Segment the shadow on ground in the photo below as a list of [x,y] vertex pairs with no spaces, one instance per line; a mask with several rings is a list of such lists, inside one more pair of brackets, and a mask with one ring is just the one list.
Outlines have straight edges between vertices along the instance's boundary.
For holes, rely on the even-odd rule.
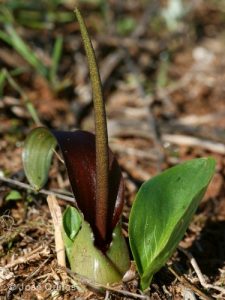
[[215,276],[219,275],[219,269],[224,266],[225,254],[225,221],[208,221],[202,231],[198,239],[196,239],[192,246],[188,250],[195,258],[203,274],[207,275],[208,277]]

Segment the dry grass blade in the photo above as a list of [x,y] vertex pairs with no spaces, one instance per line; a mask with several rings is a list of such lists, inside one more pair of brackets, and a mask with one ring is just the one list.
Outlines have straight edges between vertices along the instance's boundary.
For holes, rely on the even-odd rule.
[[62,236],[62,215],[61,211],[60,206],[59,206],[55,196],[53,195],[49,195],[47,198],[47,200],[52,219],[54,228],[55,244],[55,249],[56,251],[58,264],[61,266],[66,266],[65,252],[65,248]]

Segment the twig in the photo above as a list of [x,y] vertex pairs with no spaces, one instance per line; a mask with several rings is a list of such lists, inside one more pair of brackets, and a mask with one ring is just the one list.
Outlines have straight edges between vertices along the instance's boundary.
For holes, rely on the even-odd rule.
[[62,236],[62,215],[61,210],[59,206],[55,196],[53,195],[49,195],[47,198],[47,200],[49,208],[53,222],[54,229],[55,243],[55,248],[57,257],[58,265],[65,267],[66,267],[65,250],[65,248]]
[[37,260],[42,256],[49,256],[49,252],[50,252],[47,246],[42,246],[42,245],[29,252],[25,255],[20,257],[4,266],[6,268],[11,268],[17,266],[17,265],[27,263],[31,261]]
[[[31,190],[37,192],[36,190],[31,186],[29,184],[23,183],[19,181],[12,179],[1,176],[0,177],[0,181],[1,181],[18,186],[19,187],[27,190]],[[74,198],[72,197],[67,196],[60,193],[58,193],[51,191],[43,189],[42,189],[37,193],[40,193],[46,195],[54,195],[60,199],[64,200],[68,202],[70,202],[76,205],[76,202]]]
[[61,163],[65,165],[65,163],[63,159],[61,157],[57,152],[55,149],[53,151],[57,158]]
[[162,136],[162,140],[165,142],[173,143],[174,144],[186,146],[196,147],[196,146],[210,151],[221,154],[225,154],[225,144],[213,142],[209,140],[205,140],[194,137],[183,135],[163,134]]
[[110,298],[110,292],[108,291],[107,290],[105,296],[104,300],[109,300]]
[[193,291],[189,290],[191,289],[184,288],[182,295],[183,293],[183,300],[197,300]]
[[43,266],[49,261],[50,257],[49,256],[46,260],[41,263],[39,267],[26,278],[25,281],[26,283],[28,281],[36,275],[37,275]]
[[27,277],[25,279],[23,282],[15,285],[13,285],[8,289],[6,299],[10,299],[12,298],[12,294],[19,290],[21,287],[23,285],[35,276],[48,261],[51,258],[49,257],[43,262],[42,262],[40,266],[32,273]]
[[197,295],[201,297],[205,300],[213,300],[213,298],[207,295],[202,291],[194,285],[188,281],[185,277],[179,275],[172,267],[168,266],[169,271],[183,284],[188,288],[189,288],[194,291]]
[[205,288],[208,289],[213,289],[220,292],[221,293],[225,295],[225,289],[221,287],[216,286],[211,284],[209,284],[206,282],[204,277],[198,265],[196,260],[191,253],[184,249],[180,247],[179,246],[179,250],[183,252],[188,258],[199,280],[201,285]]
[[70,269],[66,268],[66,272],[74,279],[78,280],[79,281],[86,286],[97,291],[102,294],[104,292],[102,291],[107,291],[128,297],[135,299],[150,300],[149,296],[145,295],[142,295],[138,294],[123,290],[118,289],[108,286],[98,284],[85,277],[79,275],[71,271]]
[[144,159],[149,159],[154,161],[157,160],[157,156],[156,153],[150,152],[145,151],[131,147],[128,147],[125,145],[117,143],[116,144],[115,142],[110,144],[111,148],[114,152],[123,153],[127,154],[128,155],[133,156]]
[[121,290],[114,288],[106,286],[101,285],[103,286],[100,287],[106,290],[111,291],[113,293],[119,294],[124,296],[129,297],[136,299],[148,300],[150,299],[149,296],[145,295],[141,295],[127,291],[123,290]]
[[225,113],[223,112],[217,112],[219,113],[206,114],[201,116],[193,114],[180,118],[175,121],[174,120],[175,125],[181,125],[197,126],[205,124],[209,124],[210,122],[217,121],[224,118],[225,117]]

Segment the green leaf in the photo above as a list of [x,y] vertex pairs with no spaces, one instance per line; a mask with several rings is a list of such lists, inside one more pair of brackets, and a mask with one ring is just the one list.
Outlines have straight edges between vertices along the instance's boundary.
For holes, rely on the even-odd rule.
[[82,220],[80,213],[78,212],[76,208],[69,206],[68,205],[65,211],[64,210],[63,219],[63,223],[62,234],[65,247],[68,259],[71,266],[71,253],[73,245],[74,240],[80,229],[81,228]]
[[69,206],[68,205],[63,215],[63,228],[66,234],[71,241],[75,241],[74,240],[81,226],[82,220],[80,215],[76,208]]
[[62,55],[63,45],[63,40],[62,36],[58,36],[55,41],[52,56],[52,64],[49,72],[49,76],[52,84],[57,84],[57,73],[59,65],[59,62]]
[[[69,249],[67,249],[67,253],[68,259],[70,263],[71,270],[76,273],[86,277],[96,283],[103,284],[108,284],[117,282],[121,281],[124,274],[129,268],[130,263],[129,254],[125,240],[122,234],[121,225],[120,223],[116,226],[113,232],[113,239],[107,252],[103,253],[102,251],[95,247],[94,242],[94,237],[93,232],[90,226],[86,221],[82,220],[82,226],[75,238],[73,242],[69,244]],[[63,236],[65,245],[68,241],[63,234]]]
[[15,201],[23,199],[22,198],[22,196],[19,191],[15,190],[13,190],[9,192],[5,199],[7,201],[13,201],[11,200]]
[[67,255],[72,271],[84,276],[98,283],[103,284],[118,282],[121,280],[124,274],[129,269],[130,262],[128,249],[124,238],[122,232],[120,223],[116,226],[113,232],[113,238],[108,250],[105,254],[94,245],[94,237],[93,232],[90,226],[83,218],[76,208],[68,206],[65,211],[63,217],[63,231],[62,233]]
[[25,142],[25,143],[22,155],[24,170],[27,178],[29,182],[36,190],[40,190],[44,185],[47,181],[48,177],[48,173],[50,166],[54,150],[57,144],[56,140],[49,130],[43,127],[38,127],[30,132]]
[[174,251],[184,234],[199,204],[214,173],[215,167],[215,161],[211,158],[201,158],[192,160],[181,164],[167,170],[155,177],[144,183],[137,195],[131,211],[129,226],[129,236],[131,249],[141,278],[141,287],[144,291],[149,285],[153,276],[167,261]]
[[130,17],[126,17],[126,18],[121,19],[117,21],[116,26],[117,32],[121,35],[127,35],[131,33],[135,28],[136,27],[136,23],[135,19]]

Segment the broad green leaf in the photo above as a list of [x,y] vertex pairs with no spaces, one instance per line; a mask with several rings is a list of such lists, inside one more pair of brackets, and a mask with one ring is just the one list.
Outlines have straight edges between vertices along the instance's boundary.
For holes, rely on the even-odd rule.
[[49,130],[43,127],[38,127],[30,132],[25,142],[22,156],[25,174],[29,182],[36,190],[40,190],[44,185],[47,181],[48,177],[48,173],[50,166],[54,150],[57,144],[56,140]]
[[199,203],[203,196],[215,170],[215,161],[211,158],[201,158],[189,161],[173,167],[144,183],[137,195],[130,214],[129,231],[130,246],[141,278],[141,287],[144,291],[149,285],[155,272],[157,272],[167,261],[174,251],[184,234]]
[[22,198],[22,196],[19,191],[15,190],[13,190],[9,192],[5,199],[7,201],[14,201],[21,200]]
[[75,207],[68,206],[64,212],[63,217],[63,228],[66,234],[71,241],[75,241],[74,240],[81,226],[82,220],[80,214]]

